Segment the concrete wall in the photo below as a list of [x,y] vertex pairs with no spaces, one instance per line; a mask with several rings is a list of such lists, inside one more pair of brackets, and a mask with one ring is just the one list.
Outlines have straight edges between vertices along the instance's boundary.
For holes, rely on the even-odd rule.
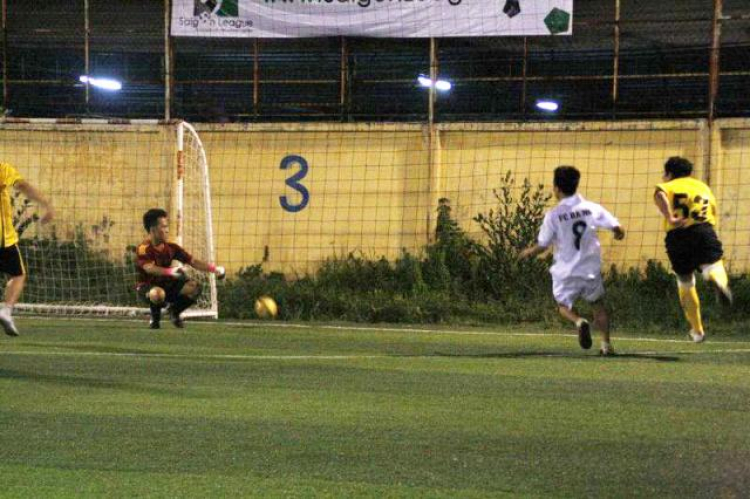
[[[77,231],[81,231],[93,246],[115,259],[122,259],[128,245],[137,245],[145,236],[140,220],[144,211],[153,206],[165,206],[169,209],[173,184],[175,155],[173,134],[164,127],[110,126],[105,128],[94,126],[46,126],[2,125],[0,129],[0,161],[11,163],[54,204],[57,214],[56,221],[48,226],[32,225],[21,237],[57,237],[62,240],[72,240]],[[114,223],[108,228],[104,228],[106,220]]]
[[[580,190],[585,197],[601,203],[618,216],[629,234],[625,242],[613,244],[610,235],[602,235],[606,263],[637,267],[650,258],[664,259],[662,227],[652,200],[653,186],[660,181],[663,162],[670,155],[683,155],[695,161],[698,177],[709,177],[719,202],[721,235],[733,271],[748,271],[750,260],[750,123],[743,120],[722,120],[712,135],[700,121],[661,122],[536,124],[440,124],[431,134],[425,125],[355,124],[202,125],[198,129],[210,162],[216,258],[233,272],[264,260],[265,269],[295,274],[313,271],[324,258],[353,252],[367,256],[395,258],[404,249],[417,252],[429,239],[438,199],[447,196],[463,229],[481,238],[472,217],[495,206],[492,190],[500,186],[502,177],[510,170],[520,184],[525,177],[550,189],[553,168],[560,164],[574,164],[584,173]],[[172,207],[175,156],[172,127],[51,125],[47,127],[3,124],[0,128],[0,160],[13,163],[54,201],[59,213],[54,229],[58,237],[71,238],[77,225],[84,228],[94,242],[116,259],[144,237],[139,217],[150,206]],[[301,171],[300,163],[284,158],[303,157],[309,169],[297,188],[289,187],[290,178]],[[105,240],[94,232],[104,216],[115,222]],[[303,188],[309,195],[306,206],[300,208]],[[203,252],[198,243],[192,242],[194,252]],[[287,210],[279,199],[286,196]],[[50,227],[37,234],[49,235]]]

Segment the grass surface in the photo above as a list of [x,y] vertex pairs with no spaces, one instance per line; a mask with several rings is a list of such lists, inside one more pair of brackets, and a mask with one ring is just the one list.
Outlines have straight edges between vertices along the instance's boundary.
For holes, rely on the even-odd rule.
[[21,319],[22,338],[0,338],[0,497],[239,497],[328,497],[351,496],[380,497],[742,497],[750,488],[750,342],[739,335],[695,345],[679,337],[637,338],[618,331],[615,359],[580,350],[571,332],[533,327],[419,331],[395,328],[379,330],[357,327],[205,324],[191,322],[183,332],[166,325],[156,333],[135,322]]

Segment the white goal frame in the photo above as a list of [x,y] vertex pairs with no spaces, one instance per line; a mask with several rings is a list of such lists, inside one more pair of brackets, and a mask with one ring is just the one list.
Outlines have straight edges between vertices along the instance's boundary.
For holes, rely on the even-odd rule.
[[[203,194],[203,211],[200,222],[205,228],[204,240],[205,250],[195,257],[211,262],[215,261],[215,245],[212,225],[213,221],[208,160],[203,144],[194,127],[184,121],[79,119],[29,119],[1,118],[0,131],[29,132],[73,132],[77,131],[98,132],[157,131],[166,126],[174,138],[173,185],[171,196],[176,212],[171,214],[174,242],[183,245],[185,218],[196,214],[185,213],[185,182],[199,183]],[[24,294],[16,306],[17,310],[34,314],[57,315],[133,316],[149,314],[147,306],[121,306],[109,304],[34,303],[23,302]],[[183,313],[183,317],[218,318],[218,296],[215,275],[204,274],[204,291],[201,302]],[[195,156],[196,165],[186,165],[186,143],[190,139],[198,150]],[[25,165],[12,162],[23,175]],[[44,192],[54,206],[56,202],[54,196]],[[135,296],[135,280],[133,280],[133,296]],[[28,269],[31,275],[35,271],[33,267]],[[191,252],[191,247],[186,247],[187,252]],[[1,161],[10,161],[2,157]],[[134,245],[140,241],[134,240]]]

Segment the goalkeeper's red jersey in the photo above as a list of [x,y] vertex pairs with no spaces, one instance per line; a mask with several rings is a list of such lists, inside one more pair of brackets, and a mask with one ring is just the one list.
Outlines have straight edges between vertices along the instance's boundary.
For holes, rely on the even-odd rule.
[[157,266],[167,268],[171,266],[173,259],[186,264],[191,264],[193,259],[191,255],[180,246],[174,243],[163,243],[157,246],[153,246],[150,240],[147,239],[137,247],[136,256],[137,288],[147,285],[163,286],[171,282],[175,282],[173,278],[165,276],[156,276],[146,273],[143,267],[147,264],[152,263]]

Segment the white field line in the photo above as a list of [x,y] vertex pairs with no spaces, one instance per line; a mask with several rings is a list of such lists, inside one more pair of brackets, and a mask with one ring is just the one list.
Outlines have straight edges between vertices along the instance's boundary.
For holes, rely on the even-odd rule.
[[348,360],[394,358],[398,355],[280,355],[266,355],[262,354],[256,355],[228,354],[179,354],[136,352],[110,352],[47,350],[22,350],[14,351],[0,351],[0,356],[66,356],[101,357],[148,358],[179,359],[234,360]]
[[[254,322],[248,323],[220,322],[213,324],[237,327],[250,327],[254,328],[265,327],[308,329],[348,330],[361,331],[384,332],[401,332],[444,335],[467,335],[490,336],[535,337],[577,337],[577,334],[541,333],[522,333],[506,332],[459,330],[445,330],[414,328],[400,328],[352,326],[317,325]],[[634,337],[614,337],[612,342],[642,342],[665,343],[691,343],[686,334],[684,339],[669,339]],[[712,341],[709,336],[706,341],[714,345],[750,345],[750,341]]]
[[658,356],[681,355],[701,355],[720,354],[743,353],[750,353],[750,348],[739,348],[735,349],[712,349],[690,350],[667,351],[661,352],[653,351],[631,352],[622,352],[618,351],[618,353],[629,354],[635,354],[647,356]]
[[[373,332],[410,333],[444,335],[519,337],[577,337],[577,334],[543,333],[522,333],[491,331],[453,330],[446,330],[423,328],[404,328],[390,327],[304,324],[277,322],[222,322],[200,321],[200,325],[210,325],[214,327],[227,326],[237,328],[264,328],[330,330],[335,331],[354,331]],[[671,339],[618,336],[614,335],[613,343],[632,342],[671,343],[682,344],[691,343],[686,334],[679,338]],[[142,323],[146,324],[145,320],[129,319],[60,317],[53,320],[96,322]],[[715,345],[731,345],[740,346],[745,345],[750,347],[750,341],[713,341],[709,335],[706,342]]]
[[[0,351],[0,356],[57,356],[80,357],[107,357],[141,359],[148,358],[186,360],[215,360],[219,361],[232,360],[257,361],[269,360],[290,361],[306,360],[343,361],[348,361],[382,359],[402,359],[406,360],[421,359],[444,359],[449,358],[444,355],[436,354],[414,355],[385,354],[315,355],[274,355],[210,354],[180,354],[133,352],[106,352],[84,351],[42,350],[27,350],[9,351]],[[622,352],[626,356],[635,354],[645,356],[684,355],[700,355],[750,353],[750,349],[722,349],[720,350],[684,351],[662,352]],[[577,358],[568,354],[562,353],[548,353],[546,354],[535,354],[534,357],[568,357]],[[594,354],[587,357],[596,357]],[[586,358],[583,354],[580,358]]]

